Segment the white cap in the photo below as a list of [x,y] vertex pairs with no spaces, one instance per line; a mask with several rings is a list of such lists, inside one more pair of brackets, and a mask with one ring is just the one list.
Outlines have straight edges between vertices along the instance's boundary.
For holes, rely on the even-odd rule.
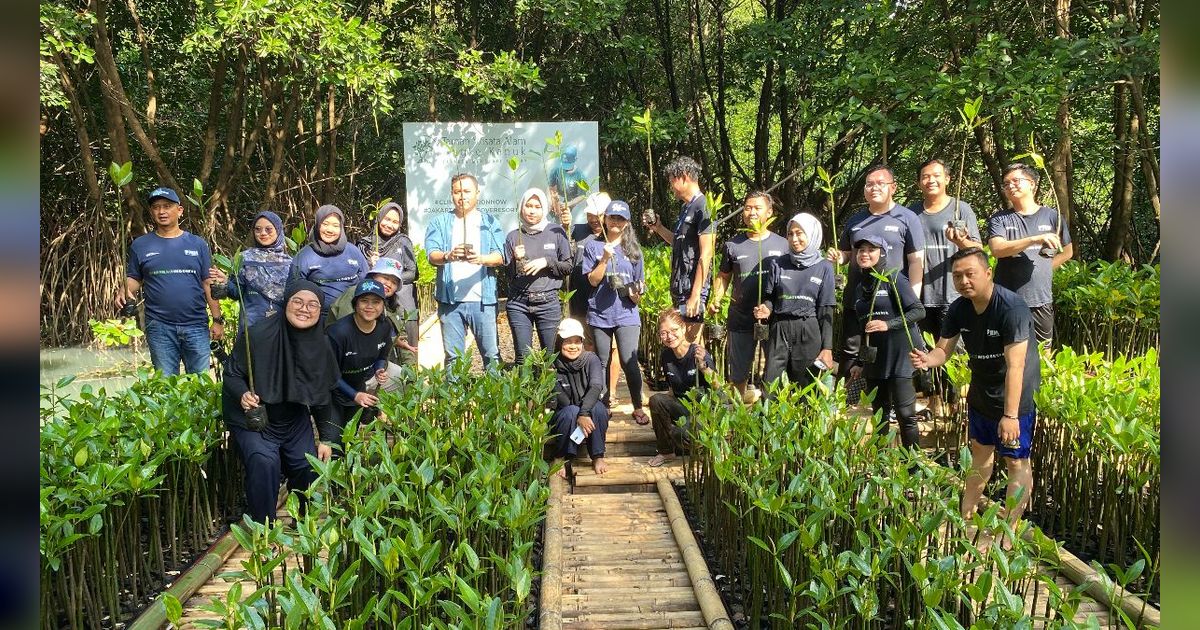
[[591,194],[587,197],[584,203],[586,213],[594,215],[603,215],[607,207],[611,201],[609,194],[604,192],[599,192]]
[[559,325],[557,331],[558,336],[564,340],[573,337],[584,337],[584,329],[582,323],[574,319],[568,318],[562,320]]

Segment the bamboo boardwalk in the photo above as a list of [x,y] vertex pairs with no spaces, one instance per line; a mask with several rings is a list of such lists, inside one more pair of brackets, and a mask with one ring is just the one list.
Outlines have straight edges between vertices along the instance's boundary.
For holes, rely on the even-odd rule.
[[[733,628],[672,486],[683,477],[682,458],[655,469],[645,464],[656,452],[652,427],[635,424],[628,392],[622,376],[607,436],[607,473],[596,476],[586,455],[575,461],[568,481],[555,477],[551,481],[552,492],[544,532],[539,627],[546,630],[576,629]],[[217,615],[202,609],[217,599],[225,599],[234,583],[220,576],[241,570],[249,554],[235,545],[227,550],[222,564],[202,586],[184,600],[183,628],[196,628],[201,619],[217,619]],[[1071,555],[1064,563],[1066,571],[1058,572],[1046,567],[1062,590],[1070,590],[1089,580],[1086,566]],[[1093,597],[1086,597],[1075,619],[1084,623],[1093,615],[1101,628],[1120,627],[1115,615]],[[436,365],[441,361],[439,330],[435,324],[422,340],[421,365]],[[1044,627],[1047,591],[1043,588],[1025,596],[1026,611],[1034,618],[1033,628]],[[946,427],[922,422],[922,444],[928,448],[940,444],[937,434]],[[243,598],[253,592],[252,584],[243,582]],[[1101,584],[1090,584],[1089,596],[1103,590]],[[300,565],[295,556],[284,565],[291,569]],[[1157,625],[1157,609],[1151,620]]]

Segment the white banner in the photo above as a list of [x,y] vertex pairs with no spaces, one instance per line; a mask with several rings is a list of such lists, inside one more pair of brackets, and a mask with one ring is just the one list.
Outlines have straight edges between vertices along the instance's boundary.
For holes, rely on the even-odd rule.
[[403,133],[409,234],[415,244],[423,245],[427,219],[436,213],[453,211],[450,195],[450,178],[456,173],[467,172],[476,176],[480,185],[479,208],[495,216],[507,232],[515,228],[518,222],[516,205],[527,188],[536,186],[549,192],[552,185],[562,195],[562,182],[566,182],[568,202],[572,203],[573,223],[586,223],[583,206],[579,201],[590,190],[598,190],[599,175],[598,130],[596,121],[583,122],[451,123],[403,123]]

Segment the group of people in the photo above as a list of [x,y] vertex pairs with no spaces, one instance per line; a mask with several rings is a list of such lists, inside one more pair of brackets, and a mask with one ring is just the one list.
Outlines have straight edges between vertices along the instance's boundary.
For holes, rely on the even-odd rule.
[[[943,160],[931,159],[919,168],[920,201],[907,208],[893,201],[897,183],[889,166],[872,167],[865,174],[866,207],[851,216],[827,249],[821,221],[809,212],[794,213],[778,233],[771,229],[779,205],[767,190],[746,194],[740,213],[745,229],[721,245],[721,266],[712,271],[717,227],[700,187],[701,169],[695,160],[680,156],[663,169],[680,206],[671,228],[648,210],[641,223],[670,246],[670,308],[658,314],[661,363],[670,389],[644,400],[638,353],[641,325],[639,303],[646,290],[644,258],[629,204],[598,191],[582,199],[586,222],[573,226],[563,196],[532,187],[518,199],[518,227],[505,234],[496,218],[478,208],[479,182],[471,173],[456,173],[449,182],[453,211],[433,216],[425,230],[426,257],[436,270],[434,290],[446,362],[462,357],[469,329],[487,370],[498,367],[498,275],[507,274],[506,311],[518,362],[538,346],[553,353],[557,384],[550,406],[555,455],[570,460],[585,447],[597,473],[605,473],[605,436],[615,396],[616,366],[626,377],[635,422],[653,425],[658,451],[648,464],[659,467],[687,449],[684,397],[714,385],[716,366],[700,335],[706,314],[716,314],[729,294],[725,373],[749,405],[762,396],[754,384],[786,379],[803,387],[832,369],[843,379],[865,378],[880,418],[896,417],[904,446],[917,447],[914,376],[938,367],[961,345],[970,356],[969,432],[976,466],[964,497],[964,512],[977,501],[997,450],[1008,459],[1013,487],[1032,487],[1028,459],[1035,414],[1031,397],[1038,384],[1038,343],[1053,337],[1052,271],[1072,256],[1069,233],[1056,211],[1036,203],[1038,172],[1021,163],[1005,168],[1003,189],[1012,208],[996,212],[987,222],[987,244],[997,261],[993,272],[972,207],[948,194],[951,174]],[[412,242],[404,232],[404,209],[394,202],[381,206],[370,234],[353,244],[346,239],[344,214],[333,205],[319,207],[306,245],[294,258],[287,253],[281,218],[268,211],[254,217],[252,240],[229,277],[212,267],[208,245],[178,226],[183,210],[175,191],[159,187],[148,198],[155,230],[133,242],[118,309],[142,290],[151,360],[165,373],[208,369],[208,342],[225,334],[218,300],[222,292],[241,302],[243,322],[224,376],[225,415],[247,467],[249,510],[254,519],[270,518],[281,475],[295,488],[306,487],[314,474],[303,456],[333,457],[344,425],[355,413],[374,414],[378,387],[396,387],[400,364],[416,362],[416,264]],[[840,337],[834,339],[838,288],[842,288]],[[929,351],[921,332],[937,339]]]

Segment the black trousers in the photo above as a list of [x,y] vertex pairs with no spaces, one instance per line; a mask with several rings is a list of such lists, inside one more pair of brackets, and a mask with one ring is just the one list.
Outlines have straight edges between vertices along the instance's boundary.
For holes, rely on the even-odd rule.
[[684,427],[679,426],[678,421],[687,417],[687,411],[683,404],[671,393],[656,393],[650,399],[649,404],[651,417],[656,439],[657,453],[662,454],[682,454],[690,444],[690,440],[687,435]]
[[875,412],[883,411],[877,431],[881,433],[887,430],[889,411],[894,410],[900,429],[901,440],[904,446],[914,448],[919,447],[919,430],[915,408],[915,391],[911,378],[890,377],[885,379],[867,379],[867,390],[878,389],[871,405]]
[[228,425],[245,470],[244,482],[247,502],[247,512],[255,522],[267,522],[275,518],[277,502],[281,478],[286,477],[289,491],[304,491],[317,476],[305,456],[309,454],[317,455],[312,423],[305,416],[283,425],[270,424],[261,432],[250,431],[243,428]]

